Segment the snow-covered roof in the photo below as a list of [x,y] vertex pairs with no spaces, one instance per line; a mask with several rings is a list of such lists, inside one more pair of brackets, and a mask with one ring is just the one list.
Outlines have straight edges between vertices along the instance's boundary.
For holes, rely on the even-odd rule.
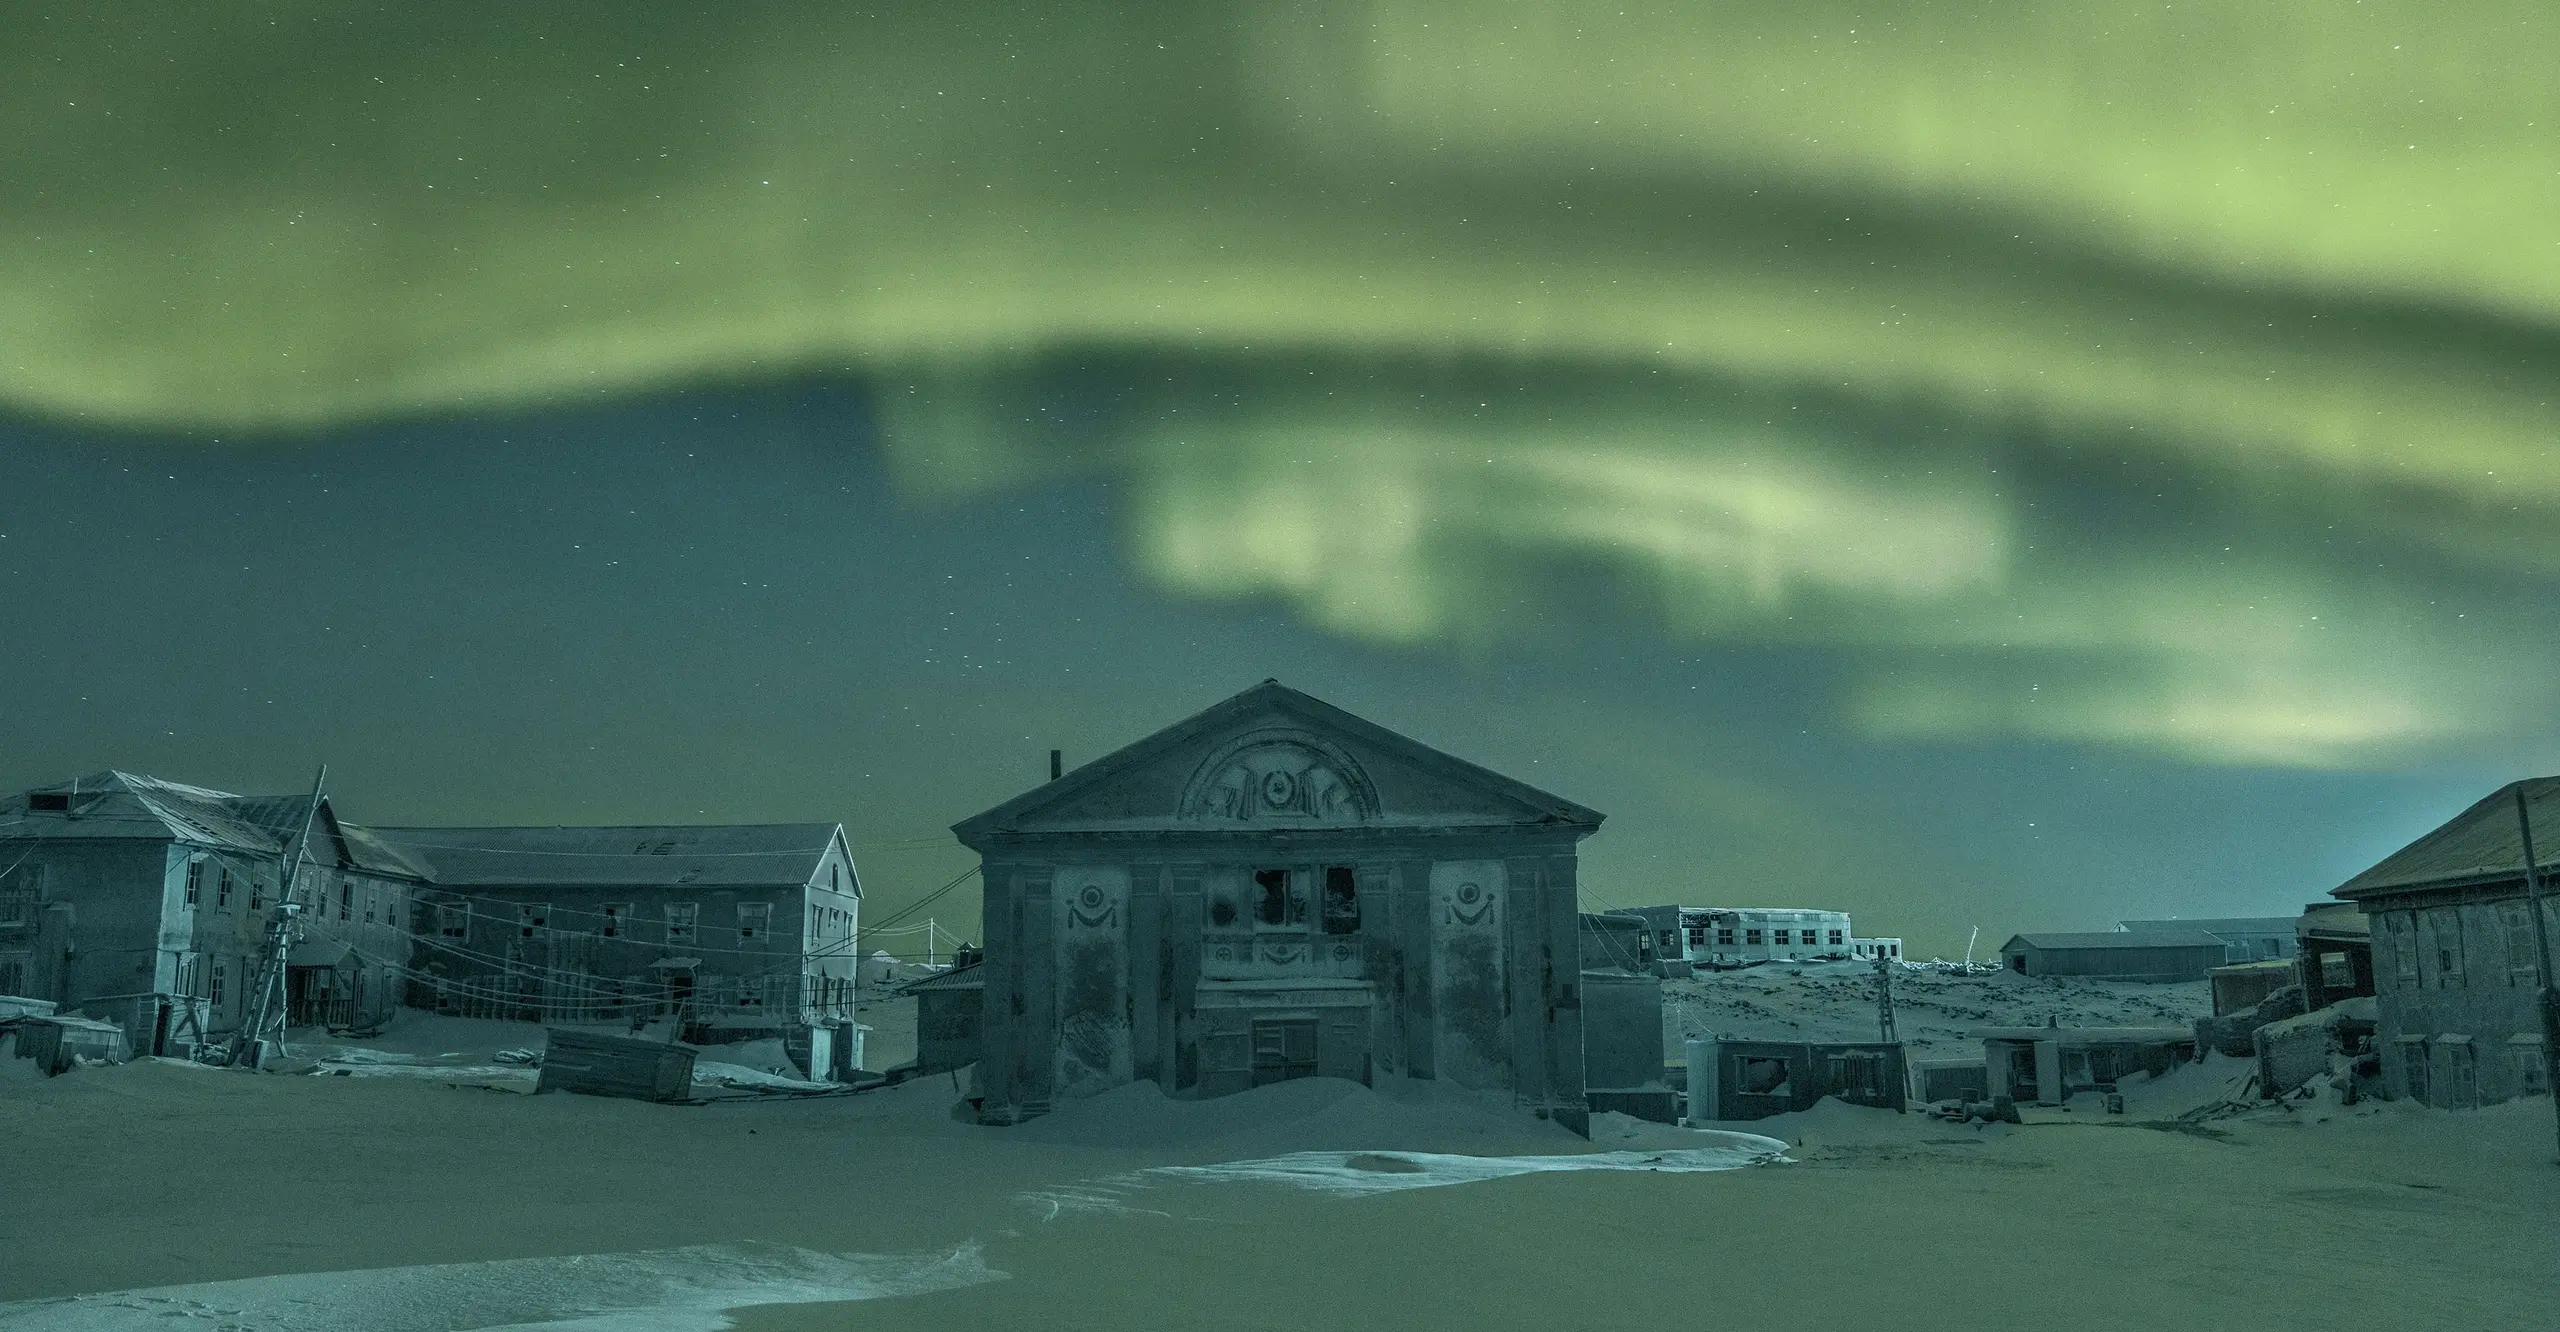
[[2524,861],[2515,792],[2522,788],[2536,832],[2536,862],[2542,876],[2560,875],[2560,777],[2540,777],[2507,784],[2333,890],[2331,895],[2351,900],[2374,893],[2413,888],[2449,886],[2522,878]]
[[2041,933],[2015,935],[2000,950],[2006,952],[2020,946],[2046,950],[2115,950],[2189,947],[2221,949],[2226,946],[2223,939],[2201,930],[2163,931],[2157,932],[2127,932]]

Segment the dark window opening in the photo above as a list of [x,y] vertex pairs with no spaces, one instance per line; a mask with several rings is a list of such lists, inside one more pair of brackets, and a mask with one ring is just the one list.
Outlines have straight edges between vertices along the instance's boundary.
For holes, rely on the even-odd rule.
[[1266,926],[1281,926],[1290,923],[1291,898],[1288,871],[1284,869],[1258,870],[1253,875],[1257,890],[1256,915],[1257,922]]
[[1223,927],[1233,925],[1237,917],[1237,912],[1233,903],[1223,898],[1213,900],[1210,906],[1210,917],[1213,924]]
[[1360,926],[1360,908],[1354,871],[1351,867],[1333,866],[1324,870],[1323,928],[1326,934],[1341,935],[1357,933]]
[[28,796],[28,808],[31,813],[69,813],[70,801],[68,793],[58,792],[33,792]]
[[196,906],[200,904],[203,873],[203,863],[199,861],[189,862],[186,874],[184,903],[188,906]]
[[1776,1096],[1788,1094],[1789,1064],[1785,1058],[1747,1057],[1739,1058],[1738,1089],[1746,1095]]

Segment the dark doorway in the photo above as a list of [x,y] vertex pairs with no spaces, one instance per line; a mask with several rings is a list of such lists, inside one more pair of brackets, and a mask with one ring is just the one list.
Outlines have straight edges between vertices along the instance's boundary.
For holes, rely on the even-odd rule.
[[1313,1019],[1255,1021],[1253,1025],[1252,1085],[1256,1086],[1317,1075],[1317,1026]]

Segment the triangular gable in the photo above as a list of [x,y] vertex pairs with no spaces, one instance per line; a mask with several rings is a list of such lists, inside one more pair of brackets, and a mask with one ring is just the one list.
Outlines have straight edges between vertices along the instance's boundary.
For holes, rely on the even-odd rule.
[[995,834],[1092,830],[1218,830],[1268,825],[1564,826],[1588,833],[1605,817],[1595,811],[1430,747],[1274,681],[1265,682],[953,827],[963,842]]

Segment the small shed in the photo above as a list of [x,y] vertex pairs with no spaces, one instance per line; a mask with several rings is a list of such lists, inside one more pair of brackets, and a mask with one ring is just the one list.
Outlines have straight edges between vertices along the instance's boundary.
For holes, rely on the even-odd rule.
[[2001,957],[2011,971],[2028,976],[2170,982],[2206,980],[2212,969],[2225,963],[2226,942],[2211,933],[2192,931],[2045,933],[2015,935],[2001,947]]
[[1814,1043],[1721,1040],[1692,1043],[1693,1059],[1705,1054],[1706,1069],[1691,1071],[1691,1120],[1746,1121],[1809,1108],[1828,1096],[1848,1103],[1901,1111],[1907,1107],[1907,1076],[1904,1047],[1900,1042]]
[[549,1028],[537,1092],[566,1091],[663,1102],[690,1099],[696,1051],[691,1045],[601,1034],[571,1029]]
[[2069,1028],[2052,1026],[1981,1029],[1972,1034],[1984,1041],[1986,1080],[1994,1095],[2006,1094],[2021,1103],[2060,1104],[2079,1091],[2112,1091],[2119,1080],[2139,1071],[2155,1077],[2198,1057],[2195,1031],[2178,1027]]
[[2210,973],[2213,1015],[2220,1017],[2255,1009],[2267,995],[2298,982],[2296,963],[2286,960],[2234,964],[2214,968]]
[[982,1048],[983,962],[974,959],[947,971],[909,983],[901,991],[916,999],[916,1053],[913,1073],[918,1076],[955,1070],[977,1063]]
[[1658,1122],[1677,1120],[1676,1094],[1667,1082],[1660,979],[1616,970],[1585,970],[1581,975],[1584,1031],[1584,1075],[1588,1105],[1593,1112],[1615,1111]]
[[124,1031],[114,1024],[76,1016],[29,1016],[21,1019],[17,1035],[19,1056],[32,1059],[48,1077],[69,1070],[78,1059],[122,1064],[132,1056]]

